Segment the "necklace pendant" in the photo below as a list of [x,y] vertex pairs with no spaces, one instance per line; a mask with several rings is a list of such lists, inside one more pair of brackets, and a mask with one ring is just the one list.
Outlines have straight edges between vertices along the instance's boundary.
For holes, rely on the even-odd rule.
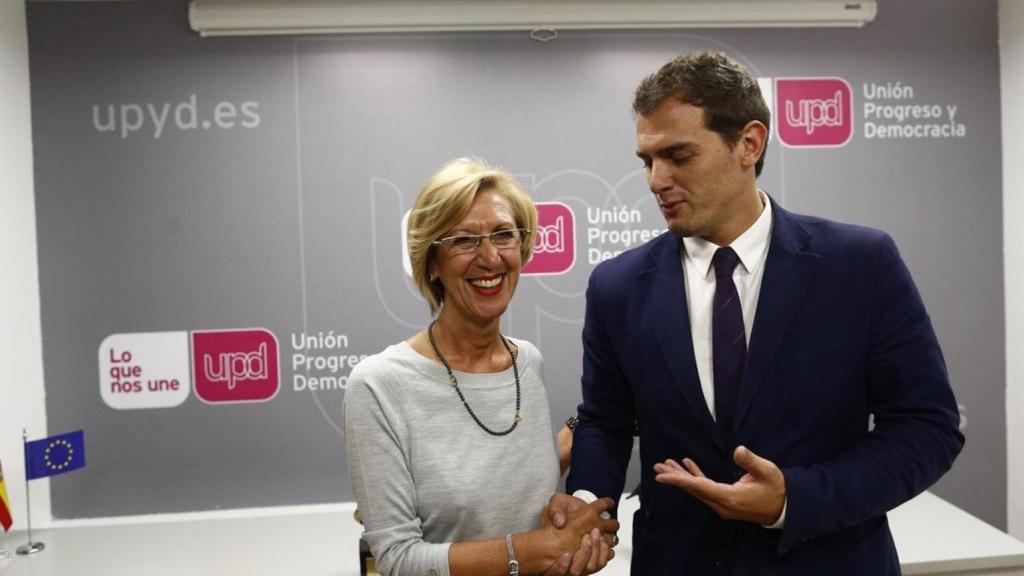
[[514,420],[517,423],[519,423],[522,419],[521,415],[517,412]]
[[457,388],[458,386],[458,382],[454,374],[449,374],[450,385]]

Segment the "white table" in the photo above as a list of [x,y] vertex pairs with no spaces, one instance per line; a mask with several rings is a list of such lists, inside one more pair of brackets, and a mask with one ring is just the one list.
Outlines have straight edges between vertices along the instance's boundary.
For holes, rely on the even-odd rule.
[[937,574],[953,576],[965,575],[1001,575],[1024,576],[1024,543],[991,526],[929,492],[925,492],[894,510],[888,516],[904,575]]
[[[889,513],[889,521],[904,575],[984,576],[1024,576],[1024,544],[929,492],[925,492]],[[630,546],[619,544],[616,557],[606,570],[609,576],[629,575]],[[638,498],[624,499],[620,500],[619,520],[626,534],[631,533],[632,514],[639,505]]]
[[[339,506],[324,506],[322,510],[266,516],[160,522],[102,526],[57,528],[33,531],[33,539],[45,543],[45,550],[31,557],[16,556],[0,569],[0,576],[226,576],[235,575],[260,576],[359,576],[358,539],[362,529],[352,518],[353,504]],[[4,546],[11,552],[27,540],[22,531],[3,537]]]
[[[195,520],[195,515],[170,516],[170,521],[93,526],[72,526],[35,531],[35,540],[44,542],[47,549],[33,557],[17,556],[6,562],[0,561],[0,576],[52,576],[73,574],[77,576],[185,576],[245,574],[251,576],[355,576],[359,575],[357,541],[362,528],[352,520],[353,503],[336,505],[243,512],[240,517]],[[890,522],[903,568],[906,575],[939,574],[946,576],[1024,575],[1024,544],[927,492],[890,513]],[[617,555],[603,573],[611,576],[629,574],[631,516],[638,499],[622,499],[620,514],[622,525]],[[24,533],[17,532],[4,536],[2,542],[11,552],[26,541]]]

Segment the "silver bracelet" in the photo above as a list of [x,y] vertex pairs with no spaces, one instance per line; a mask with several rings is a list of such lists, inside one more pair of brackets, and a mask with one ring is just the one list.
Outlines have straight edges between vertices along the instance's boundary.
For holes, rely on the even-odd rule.
[[519,564],[515,556],[512,540],[512,535],[510,532],[506,538],[506,543],[508,558],[508,572],[509,576],[519,576]]

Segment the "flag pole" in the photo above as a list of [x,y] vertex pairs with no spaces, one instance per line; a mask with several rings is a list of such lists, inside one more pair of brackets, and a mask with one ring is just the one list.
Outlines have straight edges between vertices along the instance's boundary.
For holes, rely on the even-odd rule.
[[[40,552],[45,548],[45,544],[41,542],[32,542],[31,512],[31,504],[30,500],[28,471],[29,463],[26,456],[25,460],[26,505],[27,532],[28,542],[24,545],[18,547],[16,551],[18,555],[33,555]],[[24,452],[27,457],[27,432],[23,427],[23,446]]]

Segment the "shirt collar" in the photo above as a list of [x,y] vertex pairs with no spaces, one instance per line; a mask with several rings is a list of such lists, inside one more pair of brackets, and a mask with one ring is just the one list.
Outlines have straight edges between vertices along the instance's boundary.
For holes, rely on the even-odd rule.
[[[772,221],[772,212],[771,203],[766,194],[759,190],[760,195],[764,208],[756,221],[730,244],[738,256],[741,264],[748,274],[752,273],[763,263],[769,244]],[[683,242],[685,257],[690,259],[696,267],[707,275],[710,270],[714,253],[720,246],[700,237],[683,237]]]

